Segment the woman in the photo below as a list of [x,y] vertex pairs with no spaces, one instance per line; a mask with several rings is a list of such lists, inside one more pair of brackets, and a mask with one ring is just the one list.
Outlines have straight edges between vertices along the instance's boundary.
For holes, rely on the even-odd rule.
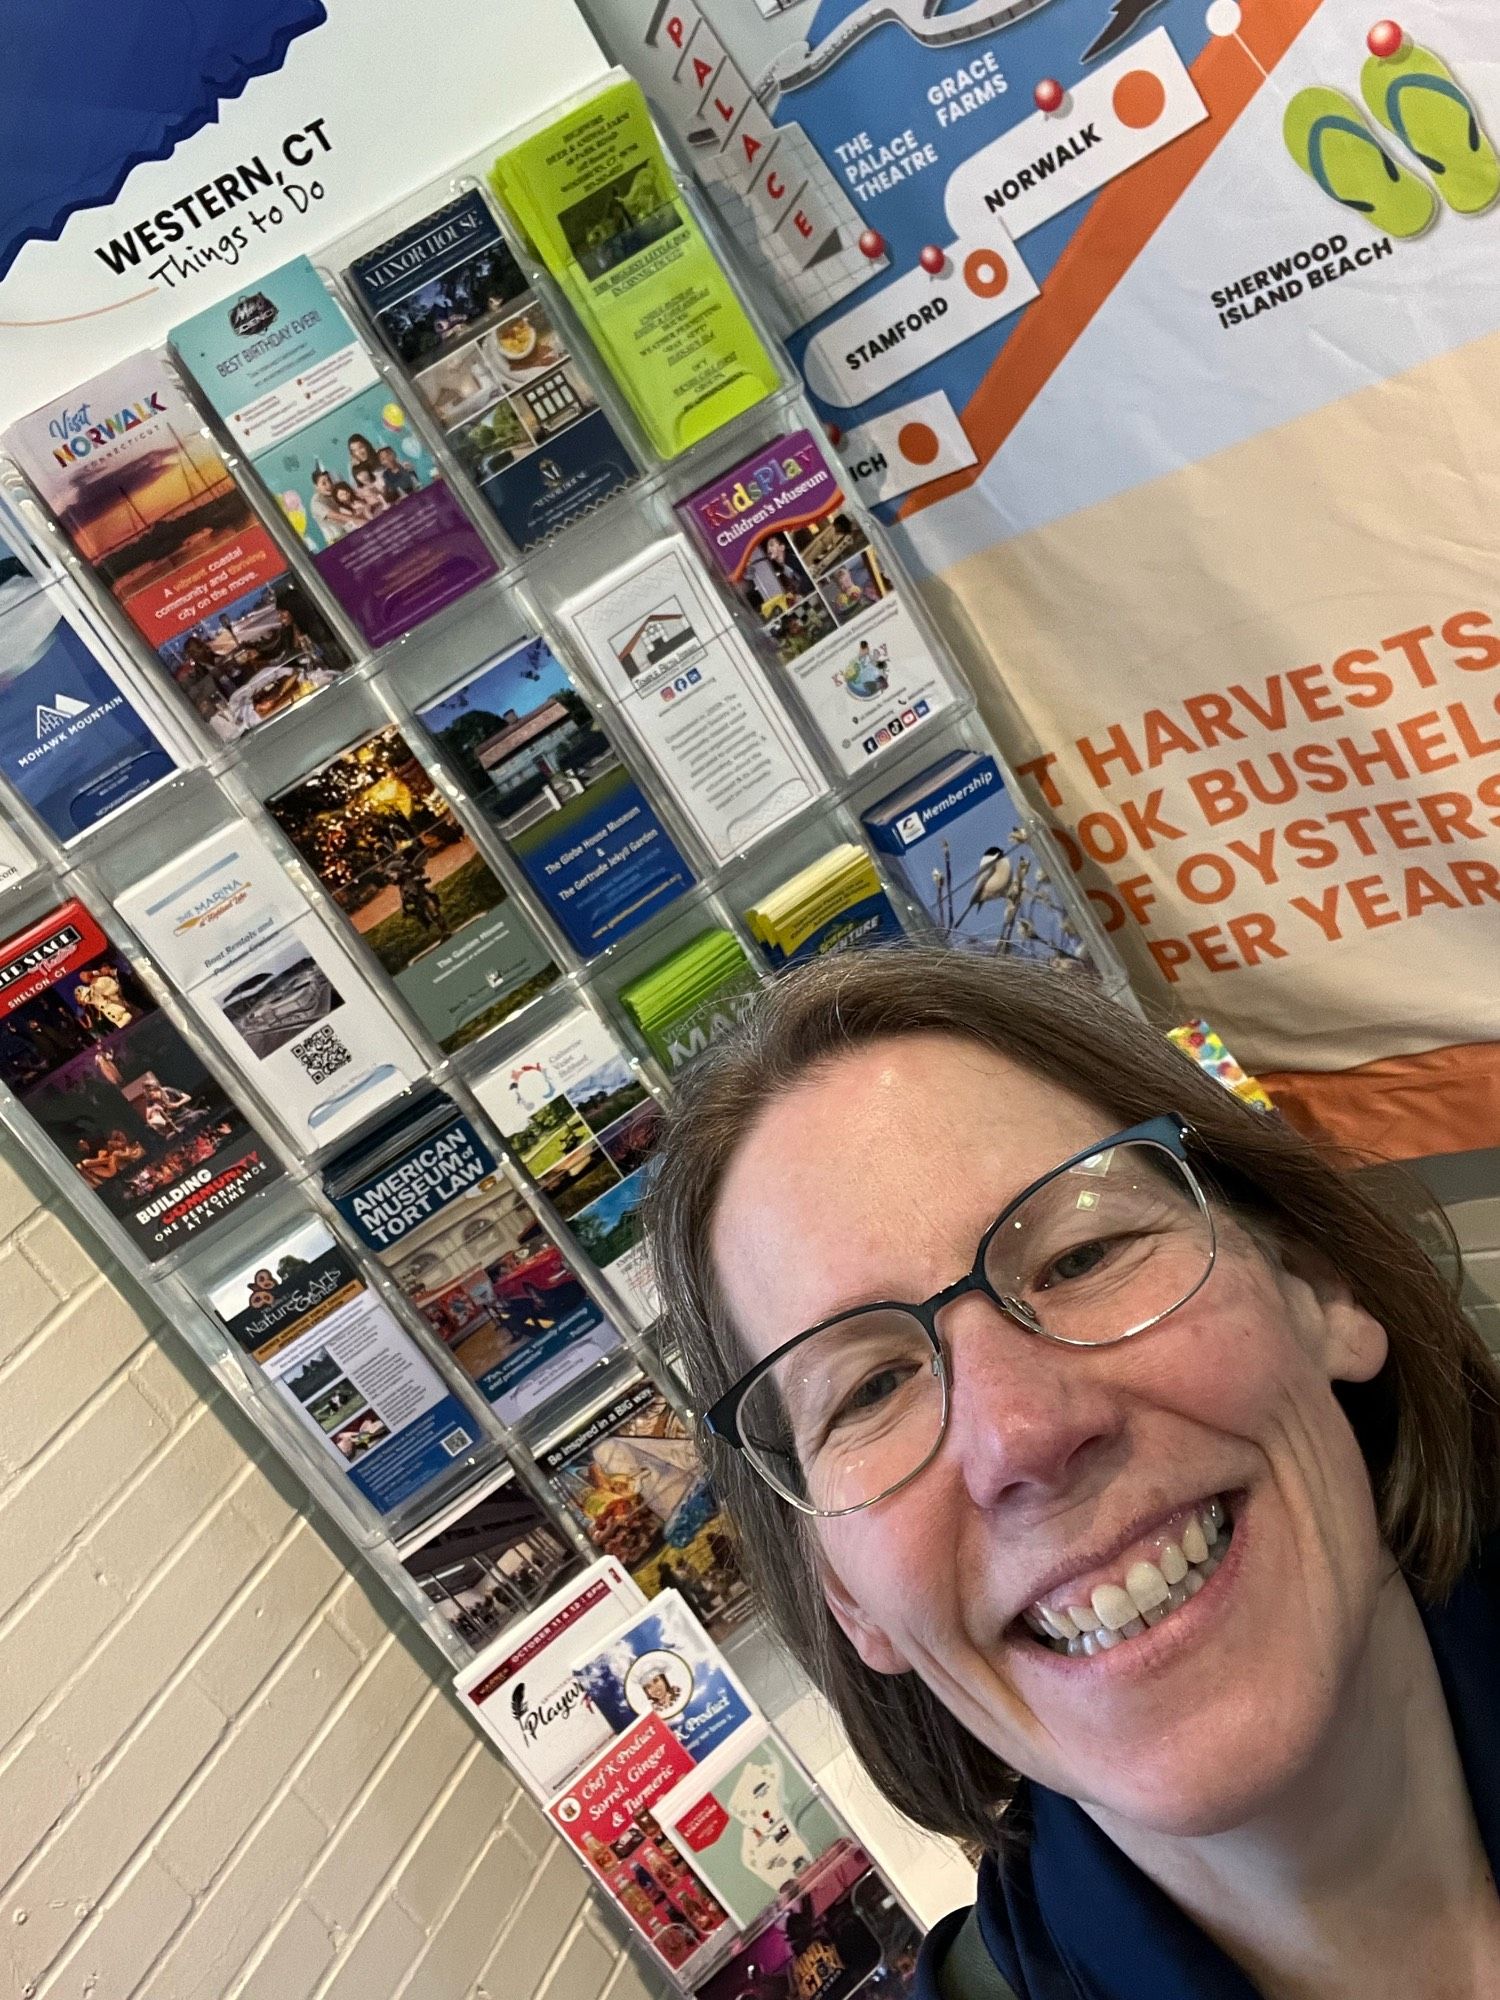
[[984,1847],[976,1923],[948,1919],[927,1943],[922,1991],[971,2000],[999,1976],[1027,2000],[1500,1995],[1500,1735],[1493,1692],[1500,1653],[1500,1545],[1486,1546],[1500,1499],[1500,1410],[1493,1367],[1441,1275],[1380,1199],[1335,1173],[1281,1121],[1246,1108],[1131,1015],[1043,967],[927,953],[850,955],[779,984],[737,1038],[704,1058],[670,1123],[650,1204],[658,1272],[722,1487],[779,1630],[829,1695],[885,1794],[921,1823]]

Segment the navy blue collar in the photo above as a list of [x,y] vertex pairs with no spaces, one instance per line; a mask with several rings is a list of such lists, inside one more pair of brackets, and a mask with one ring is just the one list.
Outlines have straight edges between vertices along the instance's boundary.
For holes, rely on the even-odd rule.
[[[978,1903],[981,1930],[998,1967],[1022,2000],[1258,2000],[1257,1990],[1215,1943],[1130,1862],[1074,1803],[1039,1786],[1027,1786],[1022,1805],[1030,1820],[1030,1840],[1002,1869],[988,1857],[979,1872]],[[1495,1537],[1465,1575],[1446,1606],[1423,1612],[1481,1835],[1493,1869],[1500,1878],[1500,1708],[1495,1699],[1500,1646],[1500,1537]],[[932,1965],[953,1934],[949,1919],[933,1933],[918,1976],[917,2000],[939,2000]]]

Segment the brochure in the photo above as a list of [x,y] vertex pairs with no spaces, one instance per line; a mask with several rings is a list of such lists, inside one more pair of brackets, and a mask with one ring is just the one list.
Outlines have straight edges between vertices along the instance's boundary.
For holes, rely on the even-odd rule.
[[475,1655],[522,1615],[535,1610],[579,1563],[579,1557],[534,1497],[508,1469],[490,1478],[397,1544],[397,1558],[458,1639]]
[[18,884],[33,872],[38,865],[36,857],[28,850],[18,832],[8,821],[0,817],[0,890],[7,889]]
[[367,1141],[329,1166],[324,1186],[347,1222],[506,1421],[515,1424],[619,1350],[620,1338],[466,1117],[440,1092],[431,1092]]
[[126,688],[98,642],[55,585],[43,587],[9,543],[0,522],[0,772],[58,841],[66,845],[154,790],[177,770],[177,760]]
[[462,1706],[479,1721],[521,1780],[541,1799],[555,1795],[609,1743],[612,1731],[572,1674],[569,1662],[580,1648],[604,1637],[643,1602],[640,1592],[620,1564],[609,1557],[596,1562],[507,1631],[454,1680]]
[[118,605],[218,743],[232,742],[334,680],[349,664],[348,654],[247,499],[172,373],[158,356],[144,352],[110,368],[10,427],[4,441],[84,563]]
[[496,573],[495,562],[344,313],[308,259],[302,256],[261,278],[252,292],[222,301],[172,330],[171,345],[287,517],[332,592],[373,647],[402,635]]
[[792,1900],[779,1903],[735,1945],[731,1957],[697,1988],[699,2000],[851,2000],[856,1993],[887,2000],[907,2000],[917,1992],[916,1969],[922,1934],[864,1852],[853,1841],[843,1841],[799,1878]]
[[528,1177],[552,1202],[581,1246],[643,1328],[657,1316],[658,1302],[638,1211],[645,1192],[645,1166],[656,1144],[660,1110],[610,1029],[588,1009],[578,1005],[553,1027],[475,1081],[473,1089]]
[[786,1748],[764,1724],[751,1721],[654,1804],[654,1815],[740,1927],[752,1925],[776,1902],[796,1892],[794,1886],[845,1834],[816,1788]]
[[639,1716],[658,1715],[696,1764],[746,1729],[759,1711],[676,1588],[661,1591],[602,1643],[580,1654],[573,1663],[574,1675],[615,1732],[627,1730]]
[[650,1048],[670,1074],[681,1072],[745,1018],[760,988],[760,977],[736,938],[725,930],[709,930],[694,938],[622,989],[619,1001],[637,1023]]
[[466,789],[485,811],[529,882],[576,952],[587,959],[619,941],[693,885],[695,876],[631,773],[544,639],[526,640],[481,667],[419,713],[419,718],[449,755]]
[[187,995],[205,1026],[305,1145],[322,1148],[373,1115],[424,1075],[423,1058],[361,970],[337,945],[252,825],[238,821],[191,846],[183,856],[117,897],[115,905],[174,984]]
[[656,453],[670,459],[754,405],[778,387],[777,369],[739,303],[735,291],[671,176],[640,88],[626,78],[608,85],[507,149],[492,165],[489,185],[569,297]]
[[160,1261],[281,1176],[281,1165],[83,906],[71,900],[0,944],[0,1076],[150,1262]]
[[1014,955],[1059,964],[1088,965],[1084,947],[1068,907],[1030,841],[1028,830],[993,757],[967,750],[948,757],[864,812],[862,818],[871,840],[950,946],[968,952]]
[[560,976],[523,913],[514,905],[398,728],[392,724],[363,737],[265,803],[429,1033],[448,1051],[465,1046],[528,1003]]
[[537,1463],[595,1547],[623,1563],[647,1597],[675,1588],[712,1636],[719,1639],[748,1614],[751,1600],[735,1560],[731,1529],[703,1469],[686,1425],[650,1381],[640,1378],[536,1452]]
[[825,782],[787,715],[767,689],[750,647],[704,580],[686,542],[676,537],[656,545],[561,606],[559,614],[577,634],[592,667],[714,860],[723,864],[825,792]]
[[851,775],[882,750],[951,706],[954,693],[893,583],[861,517],[852,510],[834,468],[813,435],[805,429],[776,440],[688,497],[678,510],[688,519],[712,561],[754,617],[763,654],[772,670],[788,674],[841,772]]
[[390,1513],[434,1483],[479,1442],[473,1420],[376,1293],[371,1290],[322,1222],[313,1218],[266,1246],[256,1258],[212,1289],[209,1304],[239,1346],[260,1366],[299,1425],[380,1513]]
[[849,842],[825,854],[747,908],[743,917],[773,971],[863,945],[899,941],[904,934],[867,850]]
[[521,271],[482,195],[473,190],[419,220],[357,260],[347,274],[385,343],[507,534],[522,550],[563,530],[636,478],[636,470],[558,326]]

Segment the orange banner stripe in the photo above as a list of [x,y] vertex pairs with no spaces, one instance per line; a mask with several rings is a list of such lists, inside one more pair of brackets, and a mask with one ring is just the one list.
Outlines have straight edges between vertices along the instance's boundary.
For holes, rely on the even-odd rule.
[[1500,1043],[1448,1047],[1385,1059],[1340,1072],[1259,1073],[1261,1082],[1290,1122],[1313,1138],[1325,1138],[1362,1154],[1400,1160],[1500,1146]]

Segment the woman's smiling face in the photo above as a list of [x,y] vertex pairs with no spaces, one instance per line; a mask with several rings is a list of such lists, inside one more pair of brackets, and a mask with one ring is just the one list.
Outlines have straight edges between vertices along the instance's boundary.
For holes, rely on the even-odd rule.
[[[1073,1350],[1027,1334],[979,1295],[957,1299],[941,1318],[952,1378],[952,1413],[941,1451],[911,1484],[861,1512],[816,1522],[830,1607],[869,1667],[916,1674],[974,1735],[1021,1772],[1096,1809],[1162,1833],[1202,1834],[1240,1825],[1286,1790],[1328,1736],[1390,1564],[1380,1545],[1368,1475],[1332,1383],[1373,1378],[1386,1358],[1385,1333],[1318,1260],[1282,1259],[1220,1215],[1218,1260],[1203,1289],[1153,1329],[1119,1345]],[[927,1298],[969,1271],[982,1234],[1009,1200],[1058,1163],[1109,1135],[1121,1121],[975,1044],[928,1033],[866,1044],[774,1099],[745,1137],[724,1180],[713,1232],[714,1262],[729,1310],[751,1354],[762,1357],[803,1328],[864,1301]],[[1173,1595],[1089,1653],[1070,1655],[1056,1643],[1090,1614],[1110,1632],[1130,1595],[1154,1597],[1153,1571]]]

